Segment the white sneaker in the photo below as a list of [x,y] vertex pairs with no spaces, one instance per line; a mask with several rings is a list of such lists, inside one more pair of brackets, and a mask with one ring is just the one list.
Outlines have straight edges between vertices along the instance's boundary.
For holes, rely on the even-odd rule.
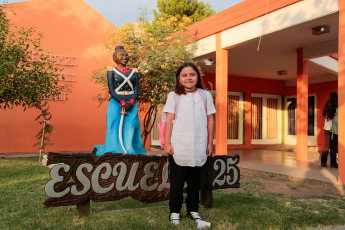
[[211,226],[211,223],[207,222],[202,220],[198,212],[189,212],[187,215],[187,217],[191,218],[193,220],[198,224],[197,228],[200,229],[207,228]]
[[195,221],[195,220],[200,219],[201,221],[201,218],[198,212],[189,212],[187,215],[187,217]]
[[171,223],[175,224],[176,225],[180,224],[180,214],[178,213],[170,213],[169,219]]

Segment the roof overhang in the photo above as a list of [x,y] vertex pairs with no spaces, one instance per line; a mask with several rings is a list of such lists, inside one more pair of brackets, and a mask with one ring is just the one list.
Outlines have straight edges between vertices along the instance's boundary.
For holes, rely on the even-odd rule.
[[[339,24],[338,13],[338,0],[330,0],[326,1],[314,0],[304,0],[286,6],[277,10],[253,19],[219,32],[221,37],[221,47],[229,50],[229,74],[240,76],[244,76],[265,78],[288,81],[296,78],[296,49],[302,47],[304,51],[304,59],[311,59],[338,53],[338,28]],[[214,33],[197,41],[198,47],[196,58],[201,64],[203,59],[215,59],[216,41],[216,37]],[[309,71],[310,77],[314,77],[327,76],[333,78],[337,73],[328,68],[324,68],[323,64],[319,61],[312,64]],[[330,33],[319,35],[312,35],[312,28],[322,25],[330,25]],[[201,66],[204,73],[215,73],[215,66]],[[280,76],[276,75],[278,70],[286,70],[288,75]],[[215,25],[218,23],[214,21]]]

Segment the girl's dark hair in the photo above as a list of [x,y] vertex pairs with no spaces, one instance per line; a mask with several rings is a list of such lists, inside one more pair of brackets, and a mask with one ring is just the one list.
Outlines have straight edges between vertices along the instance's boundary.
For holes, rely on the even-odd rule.
[[338,96],[336,92],[333,92],[329,94],[329,97],[324,107],[323,114],[323,115],[327,120],[331,119],[335,116],[336,110],[338,107]]
[[183,69],[187,67],[191,67],[196,71],[198,78],[196,86],[198,88],[204,89],[203,84],[202,82],[200,73],[198,69],[194,63],[192,62],[184,62],[184,63],[180,65],[176,73],[176,78],[175,83],[174,92],[179,95],[184,94],[186,94],[186,92],[184,88],[180,83],[179,80],[180,74],[182,70]]
[[115,63],[115,59],[117,52],[122,51],[127,52],[123,46],[119,45],[115,47],[115,50],[113,54],[113,59]]

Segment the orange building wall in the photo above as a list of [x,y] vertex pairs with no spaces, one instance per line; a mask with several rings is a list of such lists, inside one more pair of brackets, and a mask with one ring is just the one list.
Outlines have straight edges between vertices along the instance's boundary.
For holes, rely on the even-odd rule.
[[[245,77],[233,76],[229,75],[228,86],[228,90],[231,91],[244,92],[246,96],[252,93],[273,94],[288,96],[297,96],[297,90],[296,86],[285,87],[284,81],[264,79],[255,78],[249,77]],[[337,92],[338,88],[337,81],[333,81],[329,82],[325,82],[319,83],[309,84],[308,89],[308,94],[316,94],[317,118],[317,137],[318,149],[323,149],[325,143],[324,136],[323,128],[324,124],[324,119],[322,115],[323,108],[327,100],[328,96],[330,92]],[[210,81],[214,88],[215,75],[211,74],[205,74],[203,81],[204,85],[207,89],[211,89],[209,83]],[[250,135],[245,135],[245,145],[240,146],[232,145],[228,146],[228,148],[252,148],[259,147],[250,144],[251,137]],[[245,123],[250,124],[249,120],[252,117],[246,115],[245,119],[246,119]],[[245,131],[246,134],[250,131],[250,126],[246,124]]]
[[[63,73],[71,73],[76,75],[76,81],[68,83],[73,87],[73,91],[69,96],[67,101],[49,101],[50,109],[53,115],[51,122],[54,128],[51,140],[54,145],[46,147],[45,151],[91,151],[94,144],[104,144],[106,129],[106,104],[98,108],[98,104],[91,99],[98,91],[98,86],[90,82],[89,78],[92,70],[101,66],[112,65],[112,51],[105,51],[102,46],[108,33],[115,32],[118,28],[82,0],[30,0],[30,1],[12,4],[16,15],[10,14],[11,22],[18,26],[28,27],[34,25],[45,35],[43,47],[57,55],[76,57],[77,66],[56,66],[64,68]],[[37,141],[35,136],[41,127],[34,120],[39,113],[34,109],[28,109],[25,113],[21,107],[12,110],[0,111],[0,153],[21,152],[37,152],[37,147],[32,147]]]
[[[265,79],[250,77],[235,76],[229,75],[228,84],[228,90],[231,91],[235,91],[249,93],[253,92],[254,93],[278,94],[279,95],[284,94],[285,87],[284,82],[284,81]],[[204,88],[211,89],[211,87],[208,82],[212,83],[213,87],[215,87],[215,75],[213,74],[205,74],[203,77]]]
[[339,160],[339,174],[338,181],[341,183],[345,183],[345,155],[344,157],[345,147],[344,141],[345,133],[345,124],[344,120],[345,108],[345,54],[345,39],[344,41],[345,35],[345,2],[340,0],[338,1],[339,11],[339,33],[338,38],[339,36],[338,49],[339,60],[338,67],[338,79],[339,83],[338,88],[338,105],[339,103],[338,110],[339,117],[338,128],[338,136],[339,140],[338,144]]
[[[67,83],[73,86],[73,92],[69,96],[68,101],[49,101],[53,117],[51,121],[54,127],[51,139],[54,145],[46,147],[45,151],[90,151],[95,144],[104,144],[106,129],[106,103],[98,109],[98,104],[91,99],[98,91],[98,86],[89,81],[91,71],[100,66],[112,65],[112,51],[106,51],[101,47],[108,33],[114,32],[117,28],[82,0],[67,0],[63,1],[55,0],[32,0],[25,2],[12,4],[17,16],[11,16],[11,20],[15,25],[28,27],[34,25],[45,35],[44,47],[58,55],[77,57],[77,66],[58,66],[64,68],[64,73],[72,73],[76,75],[76,82]],[[33,109],[23,112],[22,108],[16,108],[12,110],[0,111],[0,153],[15,152],[34,152],[38,149],[31,146],[37,142],[35,136],[41,127],[34,120],[39,112]],[[285,87],[283,81],[233,76],[229,76],[228,85],[229,91],[246,92],[246,98],[252,93],[260,93],[284,95],[296,95],[296,87]],[[231,21],[231,26],[259,16],[264,12],[250,11],[255,4],[263,5],[264,0],[247,0],[201,22],[206,26],[209,20],[220,20],[219,15],[227,15],[237,17],[236,21]],[[309,85],[309,93],[317,93],[317,129],[318,135],[317,140],[320,146],[324,143],[324,139],[322,129],[323,125],[322,110],[329,92],[337,91],[337,82],[328,82]],[[298,2],[300,0],[277,0],[272,2],[275,7],[270,9],[275,10],[290,4]],[[250,144],[250,135],[246,135],[245,145],[241,146],[228,146],[232,148],[250,148],[255,147]],[[215,87],[215,76],[207,74],[203,79],[206,87],[210,89],[207,81],[211,81]],[[246,15],[236,15],[228,13],[230,9],[246,13]],[[199,31],[214,32],[200,27]],[[246,125],[246,134],[250,131],[250,127]],[[251,118],[246,115],[246,120]]]

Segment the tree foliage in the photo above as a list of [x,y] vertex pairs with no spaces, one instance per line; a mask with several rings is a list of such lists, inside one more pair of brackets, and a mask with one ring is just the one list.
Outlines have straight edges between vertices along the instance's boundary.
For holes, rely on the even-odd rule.
[[[22,27],[18,29],[13,25],[12,28],[2,5],[0,7],[0,64],[0,109],[10,109],[16,106],[21,106],[25,109],[29,107],[34,107],[38,108],[42,102],[42,98],[49,98],[58,96],[66,86],[64,85],[58,85],[57,74],[58,69],[53,66],[53,61],[49,59],[47,55],[44,55],[45,51],[41,47],[41,42],[43,35],[37,32],[35,27],[31,27],[27,29]],[[31,61],[30,56],[33,53],[40,54],[37,61]]]
[[[148,22],[144,20],[135,24],[126,24],[121,27],[116,34],[110,37],[106,43],[106,47],[113,52],[116,45],[123,45],[129,54],[130,58],[129,66],[136,69],[140,76],[139,94],[137,100],[141,105],[141,109],[145,109],[144,127],[143,134],[145,143],[147,135],[151,132],[151,123],[154,123],[157,111],[157,107],[165,103],[168,92],[172,90],[175,82],[175,75],[178,68],[183,62],[192,60],[195,47],[192,42],[192,38],[186,29],[191,22],[191,19],[183,16],[180,20],[175,17],[171,17],[167,19],[163,18],[158,18],[152,22]],[[91,76],[94,82],[101,84],[101,93],[95,98],[101,103],[109,100],[110,96],[108,91],[105,66],[94,71]]]
[[195,0],[157,0],[157,5],[159,12],[154,10],[155,21],[157,18],[166,18],[175,17],[179,20],[184,17],[190,17],[193,23],[200,21],[216,13],[211,9],[210,5],[201,1]]
[[[45,98],[56,98],[60,93],[69,91],[67,85],[58,83],[57,72],[62,70],[54,67],[54,62],[47,53],[41,46],[43,35],[37,31],[35,27],[25,28],[18,28],[9,21],[7,12],[12,12],[5,10],[6,5],[0,5],[0,95],[0,109],[11,109],[20,105],[25,110],[32,107],[40,110],[42,112],[37,119],[41,125],[45,119],[49,120],[51,117],[46,101],[41,100]],[[48,125],[48,129],[45,134],[49,134],[52,126]],[[31,58],[35,55],[35,61]]]

